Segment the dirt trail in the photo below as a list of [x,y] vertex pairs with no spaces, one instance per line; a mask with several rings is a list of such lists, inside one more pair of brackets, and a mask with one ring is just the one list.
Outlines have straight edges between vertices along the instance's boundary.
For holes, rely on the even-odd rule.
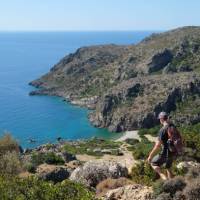
[[132,152],[128,151],[127,149],[127,145],[123,144],[121,147],[121,150],[123,154],[122,156],[118,156],[106,154],[101,157],[102,158],[97,158],[97,157],[84,154],[82,155],[76,155],[77,159],[84,162],[88,162],[87,161],[99,159],[99,160],[114,161],[119,163],[123,166],[127,167],[127,168],[130,174],[132,167],[139,161],[136,161],[133,157]]

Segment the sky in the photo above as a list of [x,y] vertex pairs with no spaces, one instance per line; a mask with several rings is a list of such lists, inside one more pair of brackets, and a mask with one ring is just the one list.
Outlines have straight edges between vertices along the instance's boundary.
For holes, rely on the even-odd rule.
[[0,31],[106,31],[147,30],[167,30],[183,26],[192,25],[200,25],[200,0],[0,0]]

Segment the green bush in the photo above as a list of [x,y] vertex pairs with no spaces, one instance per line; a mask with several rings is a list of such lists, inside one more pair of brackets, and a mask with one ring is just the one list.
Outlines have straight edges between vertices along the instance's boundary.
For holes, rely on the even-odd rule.
[[33,152],[31,156],[31,160],[29,164],[32,164],[27,166],[29,167],[27,168],[33,168],[33,169],[37,167],[39,165],[45,163],[50,164],[54,164],[58,165],[61,164],[61,165],[65,163],[61,156],[57,155],[53,152],[41,153],[37,153]]
[[31,155],[31,163],[35,166],[37,166],[43,163],[44,163],[45,158],[45,154],[43,153],[39,153],[33,152]]
[[48,164],[61,164],[61,165],[65,163],[61,156],[59,156],[52,152],[49,152],[45,154],[44,158],[44,162]]
[[146,129],[140,129],[138,132],[139,135],[142,136],[146,134],[149,134],[153,136],[157,136],[159,131],[161,127],[159,124],[158,126],[152,127],[154,128]]
[[31,173],[35,173],[36,171],[36,166],[34,164],[30,163],[26,163],[24,167],[27,171]]
[[139,140],[137,139],[127,138],[125,141],[127,144],[134,145],[139,143]]
[[185,159],[187,158],[194,159],[199,162],[200,160],[200,123],[197,124],[188,126],[180,127],[179,129],[183,137],[186,149],[185,153],[184,154]]
[[149,153],[153,147],[154,143],[150,142],[145,136],[142,136],[142,140],[140,142],[136,143],[130,147],[128,147],[128,150],[133,152],[133,157],[136,159],[146,159],[148,157]]
[[67,200],[94,200],[94,197],[92,192],[88,191],[85,187],[80,184],[75,183],[68,180],[63,181],[65,182],[55,184],[43,181],[33,177],[22,179],[16,177],[0,176],[0,191],[1,199],[6,200],[12,200],[16,199],[23,200],[54,200],[58,199]]
[[145,162],[141,162],[139,163],[135,166],[132,168],[131,175],[131,179],[135,182],[141,184],[148,185],[152,185],[153,182],[157,179],[157,175],[149,164]]
[[[95,152],[94,150],[98,148],[101,149],[119,149],[121,143],[109,140],[106,140],[95,138],[87,140],[86,140],[76,144],[70,143],[64,145],[63,150],[64,151],[65,151],[72,154],[86,154],[96,156],[103,156],[103,153],[99,152]],[[112,152],[115,154],[115,151]]]

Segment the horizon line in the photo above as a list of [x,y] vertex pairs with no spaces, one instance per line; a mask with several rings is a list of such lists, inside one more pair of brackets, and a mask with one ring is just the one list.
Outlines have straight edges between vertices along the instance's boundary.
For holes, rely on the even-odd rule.
[[142,30],[144,29],[137,29],[133,30],[129,29],[131,30],[0,30],[0,32],[145,32],[143,31],[147,32],[151,32],[154,31],[158,32],[167,31],[168,29],[159,30],[157,29],[152,30],[150,29]]

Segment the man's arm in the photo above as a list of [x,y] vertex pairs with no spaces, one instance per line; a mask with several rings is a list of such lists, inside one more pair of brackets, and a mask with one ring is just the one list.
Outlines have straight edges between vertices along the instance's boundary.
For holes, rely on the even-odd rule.
[[148,157],[147,161],[150,163],[153,157],[153,156],[157,150],[161,147],[162,142],[159,140],[155,143],[155,144],[153,148]]

